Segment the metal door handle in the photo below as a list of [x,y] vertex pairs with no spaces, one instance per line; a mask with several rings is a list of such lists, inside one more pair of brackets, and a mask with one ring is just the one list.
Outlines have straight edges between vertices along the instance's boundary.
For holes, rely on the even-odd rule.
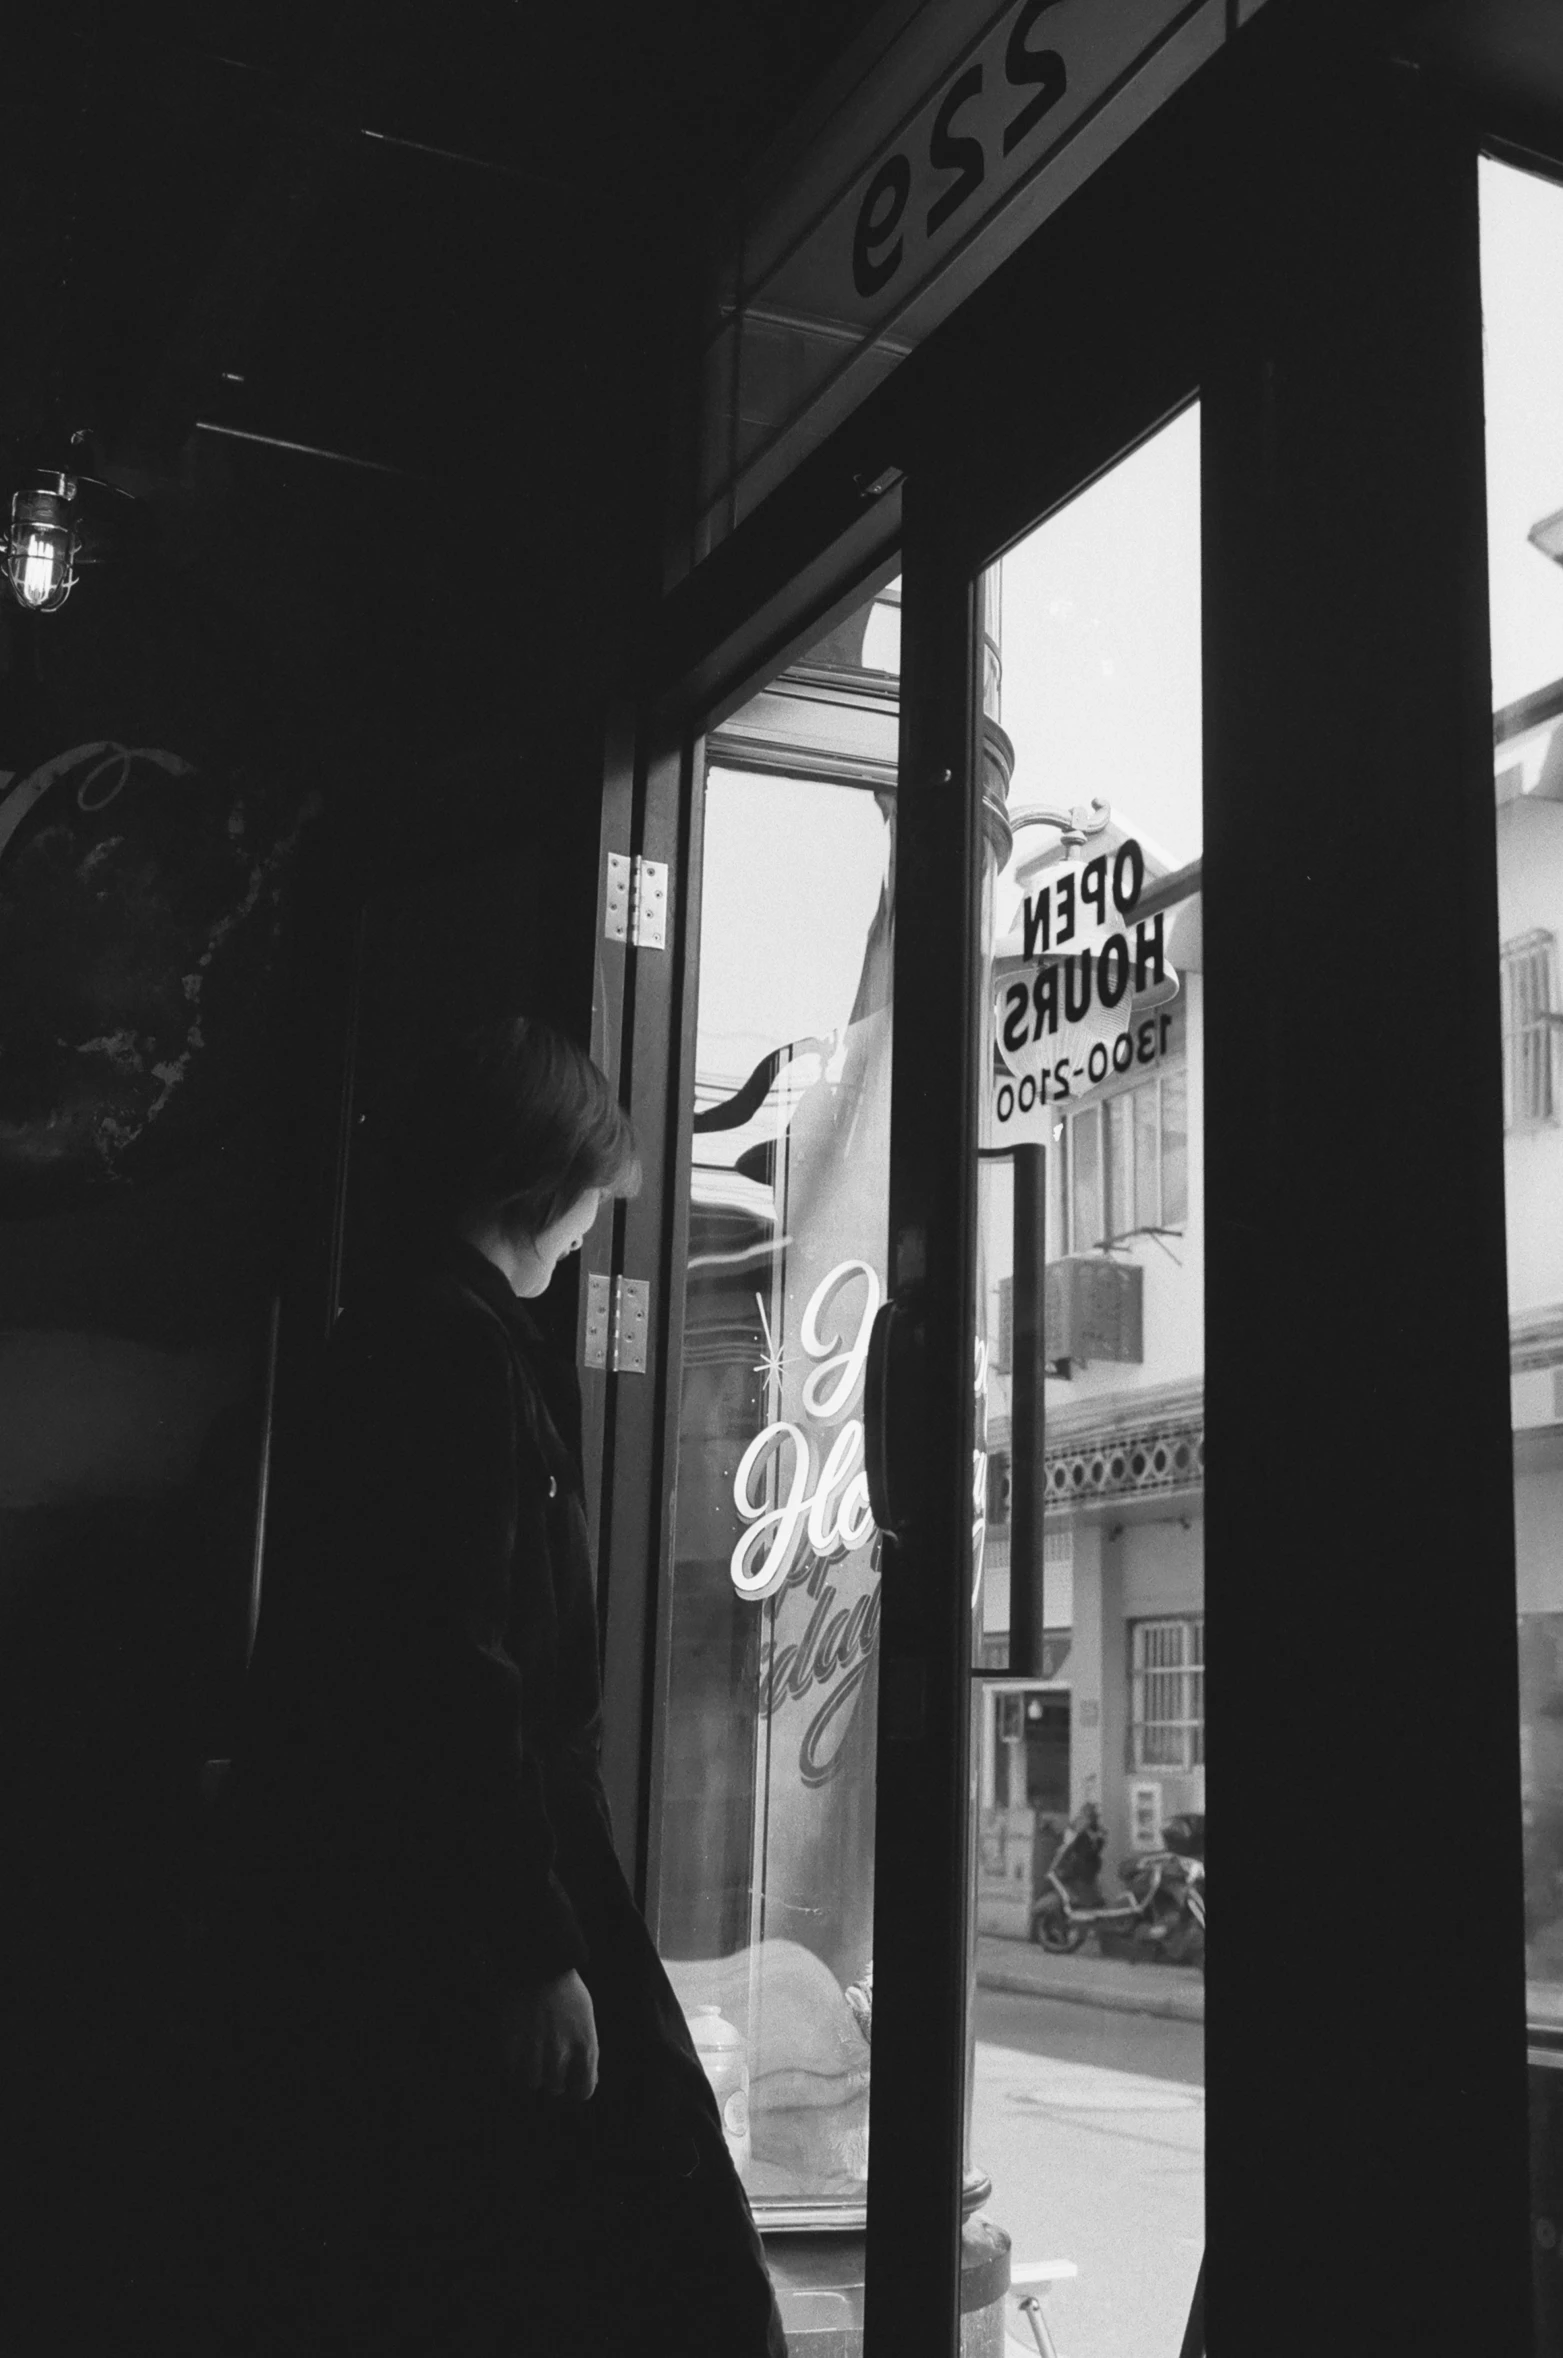
[[872,1513],[879,1529],[892,1537],[902,1537],[916,1516],[927,1459],[923,1428],[926,1396],[923,1383],[925,1338],[920,1289],[913,1285],[884,1301],[873,1322],[865,1368],[864,1403],[865,1470]]

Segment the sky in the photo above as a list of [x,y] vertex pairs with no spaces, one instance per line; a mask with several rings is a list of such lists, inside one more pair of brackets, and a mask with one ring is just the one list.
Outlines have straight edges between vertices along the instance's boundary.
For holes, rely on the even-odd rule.
[[1480,164],[1480,191],[1488,493],[1489,568],[1494,706],[1498,709],[1563,676],[1563,569],[1528,544],[1527,533],[1536,521],[1563,508],[1563,187],[1485,158]]
[[833,1033],[845,1025],[854,1002],[887,863],[889,829],[872,793],[838,785],[729,772],[713,767],[707,780],[700,978],[700,1071],[738,1081],[781,1042]]
[[[1099,797],[1172,867],[1198,857],[1202,842],[1201,651],[1198,406],[1188,409],[1032,532],[1002,559],[1001,722],[1017,747],[1010,808],[1036,802],[1070,805]],[[1040,831],[1020,846],[1020,859],[1053,840]]]

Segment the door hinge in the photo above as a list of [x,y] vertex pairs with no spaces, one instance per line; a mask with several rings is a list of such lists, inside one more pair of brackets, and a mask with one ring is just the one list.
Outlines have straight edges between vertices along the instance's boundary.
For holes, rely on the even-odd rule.
[[588,1273],[586,1284],[586,1313],[582,1355],[582,1363],[587,1369],[606,1368],[609,1341],[611,1280],[607,1274]]
[[645,1373],[647,1368],[650,1282],[592,1273],[588,1275],[585,1330],[582,1354],[583,1366],[594,1369],[609,1368],[618,1373]]
[[649,1318],[649,1282],[620,1277],[615,1280],[612,1350],[613,1367],[620,1373],[646,1373]]
[[607,855],[604,937],[611,941],[626,942],[638,948],[665,950],[668,894],[668,863],[620,853]]

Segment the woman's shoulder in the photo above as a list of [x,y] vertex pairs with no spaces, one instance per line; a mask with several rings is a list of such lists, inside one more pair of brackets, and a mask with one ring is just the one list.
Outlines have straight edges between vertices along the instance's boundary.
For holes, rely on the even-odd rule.
[[332,1335],[330,1355],[345,1380],[384,1381],[424,1389],[508,1389],[513,1356],[503,1322],[497,1312],[447,1271],[432,1267],[402,1274],[395,1285],[369,1289],[346,1307]]
[[510,1296],[497,1272],[469,1265],[469,1256],[450,1256],[408,1266],[392,1285],[369,1288],[341,1319],[331,1346],[341,1372],[355,1388],[363,1381],[436,1403],[442,1417],[508,1410],[550,1474],[577,1482],[581,1409],[574,1365],[557,1357],[525,1307]]

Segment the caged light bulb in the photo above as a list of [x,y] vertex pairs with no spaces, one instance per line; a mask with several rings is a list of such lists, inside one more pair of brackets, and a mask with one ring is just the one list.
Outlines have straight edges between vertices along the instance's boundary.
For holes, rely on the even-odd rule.
[[63,606],[74,584],[78,537],[66,511],[77,490],[72,477],[53,474],[38,488],[15,493],[11,508],[11,526],[7,549],[7,572],[14,595],[22,606],[33,612],[53,612]]

